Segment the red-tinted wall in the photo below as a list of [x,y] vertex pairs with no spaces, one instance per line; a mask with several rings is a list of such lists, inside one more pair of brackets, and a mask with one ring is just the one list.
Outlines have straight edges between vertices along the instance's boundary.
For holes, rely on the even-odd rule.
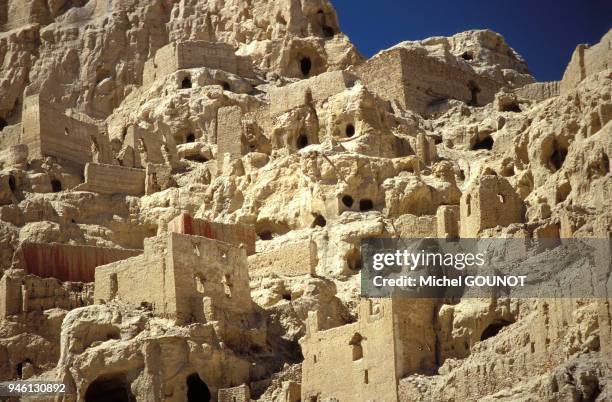
[[206,221],[201,219],[194,219],[188,214],[183,213],[168,223],[168,231],[178,233],[200,236],[225,242],[235,245],[245,244],[247,255],[255,254],[256,234],[253,225],[235,224],[226,224]]
[[95,267],[131,257],[142,253],[142,250],[109,248],[89,246],[71,245],[55,243],[48,244],[42,243],[25,243],[21,245],[26,272],[43,278],[50,277],[56,278],[62,281],[94,282]]

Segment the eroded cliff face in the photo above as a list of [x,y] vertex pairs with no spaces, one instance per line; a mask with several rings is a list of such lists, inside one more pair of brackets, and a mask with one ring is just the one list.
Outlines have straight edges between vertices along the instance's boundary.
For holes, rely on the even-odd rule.
[[[0,296],[0,379],[64,379],[77,393],[65,400],[93,400],[93,395],[127,396],[145,401],[226,400],[298,401],[346,399],[344,391],[365,398],[369,384],[393,384],[377,396],[380,400],[607,400],[610,391],[611,331],[609,299],[463,299],[454,304],[412,302],[381,306],[377,314],[395,310],[416,328],[400,335],[423,348],[388,357],[407,369],[395,378],[382,378],[387,366],[368,357],[386,348],[383,329],[367,329],[371,341],[355,338],[355,327],[366,328],[365,301],[360,299],[361,240],[371,237],[610,237],[612,221],[610,165],[612,114],[609,32],[597,46],[578,46],[561,83],[535,83],[524,60],[496,32],[482,30],[401,43],[365,60],[342,32],[333,6],[328,1],[188,0],[73,1],[11,0],[0,3]],[[359,345],[362,354],[352,391],[330,388],[329,379],[348,369],[341,363]],[[499,188],[502,205],[482,199],[467,216],[463,210],[483,186]],[[329,343],[319,349],[311,341],[318,330]],[[410,366],[428,347],[435,358]]]

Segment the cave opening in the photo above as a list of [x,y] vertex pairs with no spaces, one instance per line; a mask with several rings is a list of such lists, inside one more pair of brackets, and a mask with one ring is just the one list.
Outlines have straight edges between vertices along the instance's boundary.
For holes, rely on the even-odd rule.
[[518,103],[519,102],[512,102],[502,105],[501,110],[503,112],[509,112],[518,113],[522,111]]
[[342,200],[342,202],[345,206],[351,208],[354,202],[353,198],[349,195],[344,195],[341,200]]
[[473,60],[473,53],[470,51],[466,51],[461,54],[461,58],[467,61]]
[[16,184],[16,180],[14,176],[13,175],[9,175],[8,181],[9,187],[11,191],[11,192],[15,192],[17,187]]
[[56,179],[52,179],[51,182],[52,193],[53,191],[54,193],[62,191],[62,185],[60,181]]
[[373,209],[374,206],[372,200],[368,199],[361,199],[359,202],[359,210],[363,212],[369,211]]
[[197,373],[193,373],[187,377],[186,381],[187,385],[187,402],[207,402],[211,401],[211,393],[208,387],[205,382],[201,379]]
[[115,375],[100,377],[90,384],[85,394],[85,402],[132,402],[137,401],[132,393],[124,373]]
[[311,226],[312,228],[317,227],[325,227],[326,225],[326,219],[320,214],[315,214],[315,216],[313,222]]
[[231,87],[229,83],[225,81],[222,81],[220,85],[221,85],[224,91],[230,91],[231,89]]
[[188,76],[184,78],[181,83],[181,88],[183,89],[187,89],[192,88],[192,83],[190,77],[189,78]]
[[472,150],[491,150],[494,144],[494,139],[490,136],[488,135],[482,139],[478,140],[472,147]]
[[257,235],[260,239],[261,240],[267,241],[272,240],[273,236],[271,231],[266,230],[258,233],[257,234]]
[[303,76],[306,77],[309,75],[312,67],[312,63],[310,58],[308,57],[304,57],[300,59],[300,69]]
[[550,161],[553,167],[554,167],[554,171],[560,170],[567,156],[568,150],[564,147],[560,145],[557,141],[555,141],[553,153],[551,154]]
[[483,341],[492,337],[496,336],[501,330],[503,328],[511,324],[512,324],[512,322],[504,320],[500,320],[502,321],[495,322],[486,327],[485,329],[482,333],[479,341]]
[[309,143],[308,138],[306,134],[302,134],[298,136],[296,143],[297,148],[300,149],[304,148],[309,145]]
[[335,30],[331,27],[327,25],[322,25],[322,31],[323,35],[326,39],[330,39],[334,37],[335,33]]
[[468,84],[468,88],[470,92],[470,101],[469,99],[468,105],[473,106],[477,106],[478,102],[477,96],[480,91],[480,89],[476,83],[472,81],[471,80]]
[[186,138],[186,143],[191,143],[195,142],[195,135],[193,133],[189,133]]
[[0,131],[4,129],[8,124],[3,118],[0,118]]
[[355,128],[353,124],[348,124],[345,129],[345,132],[346,136],[350,138],[350,137],[354,136],[355,132]]

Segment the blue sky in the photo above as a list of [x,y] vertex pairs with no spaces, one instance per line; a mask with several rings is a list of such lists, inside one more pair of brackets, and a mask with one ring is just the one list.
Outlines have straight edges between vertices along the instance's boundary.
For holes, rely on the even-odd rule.
[[492,0],[486,1],[464,0],[413,1],[391,0],[331,0],[337,11],[342,31],[347,34],[363,55],[368,57],[403,40],[416,40],[439,35],[447,36],[470,29],[488,28],[502,34],[510,45],[525,58],[530,70],[539,81],[559,80],[576,45],[580,43],[596,43],[612,26],[612,0],[565,1],[533,0]]

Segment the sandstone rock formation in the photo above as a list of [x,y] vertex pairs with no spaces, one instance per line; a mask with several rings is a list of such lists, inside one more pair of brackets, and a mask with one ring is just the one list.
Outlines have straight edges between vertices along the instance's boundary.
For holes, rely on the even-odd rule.
[[486,29],[401,43],[366,60],[341,30],[334,8],[327,0],[225,0],[7,0],[0,2],[0,380],[62,380],[74,393],[54,400],[221,401],[558,401],[605,401],[611,397],[612,327],[609,299],[551,299],[467,298],[451,301],[368,299],[360,297],[361,240],[374,237],[439,238],[609,238],[612,231],[610,155],[612,151],[612,30],[597,45],[578,45],[561,82],[536,83],[523,60],[500,35]]

